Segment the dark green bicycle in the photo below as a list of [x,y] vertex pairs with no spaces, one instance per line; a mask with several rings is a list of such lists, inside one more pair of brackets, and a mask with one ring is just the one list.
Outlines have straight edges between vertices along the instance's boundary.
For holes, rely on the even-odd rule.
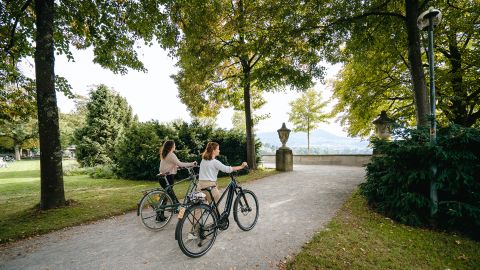
[[[164,228],[171,220],[181,206],[188,204],[187,195],[196,190],[198,179],[198,174],[193,170],[199,166],[194,166],[192,167],[179,168],[188,170],[189,177],[177,182],[172,185],[169,185],[164,189],[160,187],[142,191],[144,195],[138,203],[137,212],[137,216],[139,216],[141,222],[146,228],[154,231],[158,231]],[[190,182],[186,192],[184,201],[175,203],[169,194],[173,194],[173,187],[186,181]],[[167,184],[166,175],[158,174],[159,181],[165,180]]]
[[[247,231],[251,230],[256,224],[259,216],[259,207],[257,197],[252,191],[244,189],[239,185],[236,179],[237,173],[230,173],[231,181],[228,186],[222,194],[218,202],[213,201],[207,205],[202,198],[193,199],[189,205],[181,208],[178,215],[179,219],[175,233],[175,237],[178,242],[180,248],[184,254],[190,257],[200,257],[207,253],[214,244],[217,234],[217,230],[226,230],[229,226],[229,217],[232,206],[234,219],[240,229]],[[226,206],[222,213],[219,212],[218,206],[224,198],[226,196]],[[201,190],[209,193],[212,199],[211,187]],[[234,201],[234,194],[236,197]]]

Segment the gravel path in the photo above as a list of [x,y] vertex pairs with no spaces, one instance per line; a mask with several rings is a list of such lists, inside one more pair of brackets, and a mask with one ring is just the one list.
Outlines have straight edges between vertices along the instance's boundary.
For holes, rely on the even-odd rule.
[[248,232],[240,231],[231,215],[229,229],[220,232],[211,250],[203,257],[192,259],[183,254],[174,238],[175,222],[171,222],[163,231],[157,232],[148,231],[141,225],[134,212],[86,225],[66,229],[31,239],[17,242],[0,247],[0,269],[183,269],[276,269],[279,262],[288,256],[298,252],[303,244],[310,240],[315,232],[323,228],[358,184],[364,180],[365,171],[362,167],[297,165],[293,172],[283,173],[242,185],[243,187],[254,191],[259,200],[260,216],[256,227]]

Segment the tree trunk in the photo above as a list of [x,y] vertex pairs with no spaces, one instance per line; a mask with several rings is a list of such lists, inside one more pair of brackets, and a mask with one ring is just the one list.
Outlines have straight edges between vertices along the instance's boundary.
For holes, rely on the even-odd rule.
[[417,127],[425,126],[428,127],[429,123],[428,116],[430,115],[427,96],[427,92],[423,67],[423,63],[421,57],[420,31],[417,26],[417,18],[419,14],[419,0],[405,0],[406,6],[406,25],[408,40],[408,59],[410,67],[409,69],[411,74],[415,101],[416,113]]
[[251,109],[250,94],[250,72],[246,72],[244,75],[244,97],[246,128],[246,134],[247,156],[247,163],[251,169],[257,169],[256,161],[255,142],[253,130],[253,125]]
[[310,131],[307,131],[307,154],[310,154],[310,137],[309,135]]
[[[240,61],[242,66],[243,74],[243,81],[242,83],[244,91],[245,120],[246,124],[246,135],[247,157],[247,163],[251,169],[257,169],[256,161],[255,138],[254,140],[253,125],[251,107],[251,102],[250,89],[251,85],[250,80],[250,75],[251,67],[247,55],[240,55]],[[242,46],[245,45],[244,17],[245,11],[246,13],[242,0],[238,1],[239,22],[238,25],[239,41]]]
[[15,160],[19,161],[20,159],[21,161],[21,153],[20,146],[19,144],[15,144],[14,148],[15,152]]
[[54,29],[54,0],[35,0],[36,25],[37,29],[35,56],[35,67],[39,132],[40,146],[41,154],[40,158],[41,170],[41,192],[40,209],[49,209],[65,205],[65,201],[62,166],[62,157],[61,153],[58,113],[54,83],[54,41],[53,37]]
[[459,125],[470,127],[476,121],[470,122],[469,119],[469,115],[467,105],[467,101],[468,93],[464,90],[463,83],[463,78],[462,61],[461,54],[457,45],[456,36],[455,34],[449,34],[448,37],[450,56],[448,59],[451,65],[451,82],[454,95],[451,101],[452,103],[450,110],[452,115],[450,120]]
[[308,122],[307,133],[307,154],[310,154],[310,125]]

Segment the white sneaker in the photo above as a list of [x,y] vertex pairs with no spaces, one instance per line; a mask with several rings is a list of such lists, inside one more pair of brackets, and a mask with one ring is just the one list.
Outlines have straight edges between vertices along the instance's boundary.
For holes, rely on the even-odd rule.
[[194,240],[198,238],[194,233],[188,233],[187,239],[190,240]]

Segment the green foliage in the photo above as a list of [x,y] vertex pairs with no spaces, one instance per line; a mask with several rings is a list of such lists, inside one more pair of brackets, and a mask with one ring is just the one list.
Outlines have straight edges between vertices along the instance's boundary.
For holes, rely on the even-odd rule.
[[148,122],[144,123],[136,123],[126,130],[125,136],[120,141],[116,148],[115,153],[116,172],[120,177],[130,179],[155,179],[155,175],[158,174],[160,158],[159,157],[159,149],[162,142],[160,138],[171,138],[172,130],[165,126],[154,122]]
[[232,107],[237,110],[244,110],[248,154],[247,161],[252,168],[256,168],[252,110],[260,108],[265,102],[261,94],[266,91],[281,91],[289,87],[293,89],[305,89],[312,86],[314,78],[322,79],[324,70],[320,65],[321,56],[298,28],[304,11],[301,3],[294,1],[287,4],[277,1],[235,1],[219,0],[214,2],[196,1],[176,1],[169,9],[171,20],[182,32],[175,53],[178,58],[179,72],[173,77],[179,89],[179,97],[193,115],[200,116],[216,116],[221,108]]
[[455,125],[438,130],[437,145],[433,147],[429,142],[428,130],[403,130],[396,134],[403,139],[390,142],[378,140],[372,141],[376,150],[382,155],[372,157],[372,162],[367,165],[367,182],[361,185],[361,191],[367,198],[369,203],[382,213],[405,224],[417,226],[427,225],[432,221],[430,215],[430,183],[432,179],[431,166],[436,164],[437,168],[436,180],[438,188],[439,207],[437,215],[432,218],[440,227],[464,232],[478,238],[480,230],[480,130],[472,128],[463,128]]
[[133,120],[131,109],[126,100],[113,91],[108,88],[104,85],[100,85],[96,89],[91,91],[90,96],[90,100],[87,104],[87,114],[85,124],[83,127],[75,131],[75,139],[77,143],[76,153],[78,162],[83,166],[92,167],[101,164],[111,164],[113,161],[115,146],[124,133],[124,130],[130,126]]
[[113,165],[109,164],[101,164],[103,165],[99,165],[92,167],[88,167],[86,168],[86,172],[91,178],[100,179],[110,179],[117,178],[115,173],[115,169]]
[[59,113],[60,138],[62,149],[64,149],[69,146],[75,144],[75,134],[76,130],[84,126],[85,124],[87,111],[86,106],[86,102],[84,97],[76,97],[76,108],[74,112],[70,113]]
[[[135,179],[156,180],[155,175],[158,174],[160,158],[159,157],[159,150],[164,141],[168,139],[174,140],[176,145],[176,154],[179,160],[186,162],[201,161],[201,155],[208,141],[214,141],[220,143],[221,154],[218,159],[228,165],[235,166],[246,160],[246,141],[245,134],[237,131],[218,129],[210,125],[203,125],[198,121],[193,120],[191,124],[184,122],[177,121],[167,125],[155,122],[137,123],[133,124],[126,132],[124,137],[117,146],[115,160],[116,172],[119,177],[131,179]],[[185,171],[179,170],[176,178],[183,178],[187,176]],[[260,150],[261,144],[258,140],[255,147]],[[257,161],[261,158],[257,155]]]
[[[478,29],[480,2],[475,0],[461,0],[453,2],[444,0],[430,1],[349,1],[332,1],[320,16],[329,24],[331,30],[325,30],[329,46],[323,46],[330,61],[345,63],[340,75],[334,83],[334,96],[338,101],[334,109],[343,125],[348,127],[348,134],[368,137],[373,127],[370,123],[382,110],[386,110],[397,122],[413,126],[418,117],[418,99],[413,96],[412,64],[410,58],[413,52],[412,43],[408,40],[405,2],[420,3],[418,10],[414,10],[417,16],[431,5],[442,11],[442,22],[434,31],[435,72],[437,99],[438,119],[443,125],[451,122],[465,126],[472,126],[480,120],[480,87],[479,78],[480,37]],[[420,32],[421,47],[427,47],[427,32]],[[422,63],[427,64],[427,54],[422,53]],[[422,76],[423,84],[429,80],[428,73]]]
[[176,53],[179,58],[180,71],[174,78],[179,87],[179,96],[194,115],[206,115],[217,114],[220,107],[233,107],[243,109],[244,90],[250,92],[253,101],[252,107],[257,108],[264,102],[261,96],[261,92],[280,90],[287,86],[304,90],[312,85],[312,78],[321,78],[324,70],[318,65],[320,57],[296,28],[302,12],[300,4],[292,3],[288,6],[277,1],[239,1],[235,3],[223,0],[207,3],[200,1],[180,1],[173,5],[171,13],[172,20],[184,33],[180,40]]
[[6,84],[0,83],[0,119],[6,122],[10,122],[21,119],[24,120],[28,120],[32,118],[36,118],[36,113],[37,109],[36,106],[35,87],[33,83],[29,82],[25,86],[20,86],[13,84]]

